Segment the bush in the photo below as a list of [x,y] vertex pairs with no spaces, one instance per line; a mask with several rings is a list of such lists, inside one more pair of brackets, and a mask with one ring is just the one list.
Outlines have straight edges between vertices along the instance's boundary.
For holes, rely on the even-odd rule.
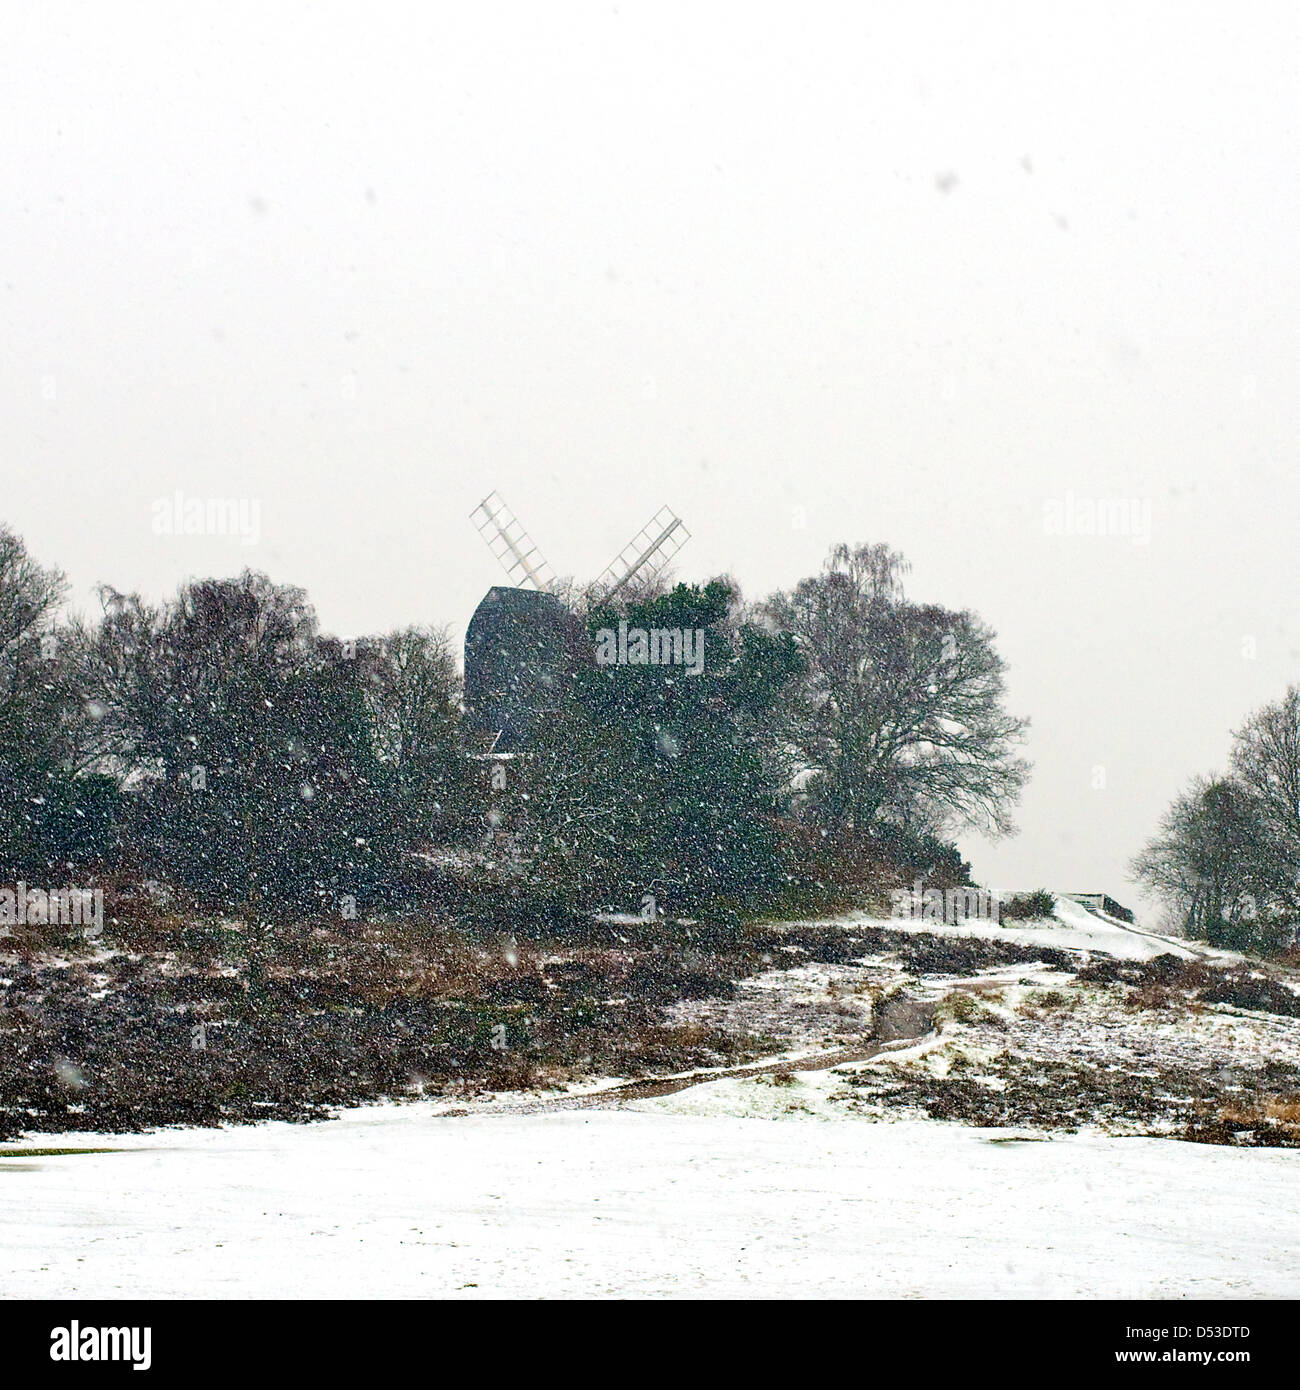
[[1030,991],[1024,998],[1020,1011],[1027,1017],[1040,1018],[1047,1014],[1073,1009],[1077,1001],[1056,989]]
[[35,777],[20,771],[10,784],[22,790],[14,799],[18,804],[0,826],[0,864],[14,876],[35,874],[47,876],[73,872],[109,859],[119,851],[118,832],[125,799],[113,778],[95,773],[76,778],[57,770]]
[[1050,917],[1054,911],[1056,900],[1053,894],[1042,888],[1027,894],[1014,895],[1001,904],[1001,914],[1002,919],[1021,920],[1030,920]]
[[987,1016],[988,1010],[968,992],[957,990],[946,996],[939,1004],[934,1012],[934,1019],[937,1024],[952,1022],[968,1024],[977,1023]]

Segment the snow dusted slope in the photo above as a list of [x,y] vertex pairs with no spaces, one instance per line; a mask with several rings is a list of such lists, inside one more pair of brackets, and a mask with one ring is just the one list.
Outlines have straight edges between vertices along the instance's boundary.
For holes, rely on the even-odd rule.
[[336,1123],[163,1133],[102,1140],[126,1152],[37,1160],[0,1178],[0,1296],[13,1297],[851,1297],[1300,1297],[1300,1153],[1079,1135],[1003,1144],[989,1131],[925,1121],[888,1124],[789,1122],[617,1111],[439,1119],[413,1104],[348,1112]]
[[1222,960],[1241,959],[1235,953],[1214,950],[1132,926],[1063,897],[1057,898],[1052,918],[1026,922],[1008,921],[1005,925],[982,919],[972,919],[955,925],[940,921],[900,918],[853,918],[893,930],[928,932],[945,935],[989,937],[1022,945],[1095,952],[1127,959],[1148,959],[1167,953],[1184,958],[1207,956]]
[[1214,952],[1199,944],[1192,945],[1180,939],[1159,934],[1123,922],[1099,911],[1094,911],[1065,897],[1057,897],[1052,918],[1061,925],[1053,930],[1078,934],[1089,942],[1084,948],[1111,955],[1132,958],[1149,958],[1168,953],[1184,958],[1209,955],[1226,959],[1238,957],[1226,952]]
[[[476,1102],[452,1115],[438,1101],[347,1110],[336,1123],[163,1131],[148,1136],[39,1135],[6,1150],[110,1147],[111,1153],[0,1159],[0,1297],[1121,1297],[1300,1297],[1300,1150],[1226,1147],[1085,1131],[1000,1131],[907,1116],[877,1123],[867,1114],[876,1092],[860,1087],[856,1109],[835,1094],[854,1090],[852,1068],[712,1081],[668,1097],[622,1102],[623,1108],[526,1113]],[[1213,1045],[1246,1074],[1266,1058],[1294,1056],[1293,1020],[1204,1012],[1191,1021],[1125,1012],[1121,1037],[1094,997],[1044,1019],[1012,1017],[1014,1003],[1048,972],[1022,964],[960,977],[980,987],[1005,975],[1003,995],[979,997],[1014,1026],[995,1031],[991,1055],[1042,1031],[1030,1062],[1098,1058],[1098,1038],[1112,1048],[1100,1072],[1149,1068],[1164,1057],[1154,1043],[1206,1053]],[[1008,926],[874,919],[884,928],[969,936],[1135,959],[1206,951],[1124,925],[1062,898],[1052,920]],[[774,970],[741,986],[761,999],[763,1026],[782,1031],[807,1013],[814,1038],[830,1016],[813,1008],[823,994],[854,1034],[862,1029],[860,986],[887,984],[900,967],[867,963]],[[922,1042],[914,1052],[965,1046],[979,1064],[980,1023]]]

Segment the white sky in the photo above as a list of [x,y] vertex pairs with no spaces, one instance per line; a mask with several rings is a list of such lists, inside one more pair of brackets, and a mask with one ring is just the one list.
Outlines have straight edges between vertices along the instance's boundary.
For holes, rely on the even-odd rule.
[[[1124,867],[1180,784],[1225,762],[1229,729],[1300,676],[1294,523],[1297,515],[1300,14],[1279,5],[641,5],[34,5],[8,14],[0,64],[0,286],[5,477],[0,512],[42,559],[65,567],[82,608],[99,579],[158,598],[187,576],[258,567],[310,591],[327,629],[346,635],[417,621],[463,624],[498,571],[465,517],[484,492],[499,488],[560,572],[591,577],[663,501],[676,507],[693,533],[682,577],[731,571],[753,597],[814,571],[834,541],[887,541],[911,559],[913,595],[982,614],[1011,664],[1011,708],[1034,719],[1020,837],[997,846],[962,840],[979,876],[998,886],[1130,890]],[[150,505],[180,488],[187,496],[261,499],[261,540],[155,536]],[[1151,541],[1045,533],[1044,504],[1067,496],[1150,502]]]

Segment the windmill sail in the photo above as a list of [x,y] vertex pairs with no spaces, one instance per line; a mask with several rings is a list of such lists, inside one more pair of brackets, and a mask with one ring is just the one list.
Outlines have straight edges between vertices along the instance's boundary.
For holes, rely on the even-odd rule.
[[499,494],[493,490],[470,514],[470,519],[516,587],[523,587],[526,580],[539,591],[548,592],[554,582],[554,572]]
[[666,504],[651,519],[623,548],[592,587],[591,592],[603,600],[609,600],[635,577],[651,578],[669,563],[691,537],[683,522]]

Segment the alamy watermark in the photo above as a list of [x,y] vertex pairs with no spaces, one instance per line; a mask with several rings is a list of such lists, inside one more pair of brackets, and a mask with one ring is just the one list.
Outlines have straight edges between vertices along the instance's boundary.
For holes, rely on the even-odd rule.
[[95,1325],[83,1326],[74,1319],[70,1324],[52,1328],[50,1335],[50,1359],[54,1361],[130,1362],[133,1370],[148,1371],[152,1365],[151,1348],[152,1327],[129,1326],[107,1327]]
[[1067,491],[1063,498],[1051,498],[1043,503],[1044,531],[1049,535],[1128,537],[1136,546],[1150,543],[1152,524],[1152,504],[1150,499],[1126,498],[1077,498],[1072,491]]
[[661,628],[629,628],[626,620],[620,620],[617,630],[610,628],[599,629],[596,634],[596,659],[598,665],[681,666],[687,675],[697,676],[702,673],[704,664],[705,630],[701,629]]
[[239,498],[204,498],[189,496],[177,489],[170,498],[156,498],[152,504],[152,531],[157,535],[214,536],[237,536],[244,545],[256,544],[260,540],[261,524],[261,499]]
[[104,915],[103,890],[71,887],[55,889],[32,887],[21,881],[11,887],[0,887],[0,936],[10,936],[12,926],[33,925],[64,925],[84,928],[87,939],[97,939],[103,933]]
[[893,918],[934,921],[954,925],[970,920],[1000,922],[1001,900],[997,893],[979,887],[960,887],[943,890],[935,888],[925,889],[918,878],[911,887],[891,890],[891,910]]

